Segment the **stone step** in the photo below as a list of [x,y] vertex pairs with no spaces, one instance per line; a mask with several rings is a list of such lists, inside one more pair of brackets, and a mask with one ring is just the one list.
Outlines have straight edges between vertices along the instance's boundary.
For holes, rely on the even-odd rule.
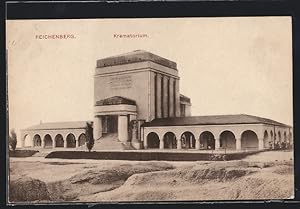
[[124,143],[119,141],[118,136],[116,133],[110,133],[112,134],[107,134],[103,136],[98,140],[96,140],[94,145],[93,150],[127,150],[131,150],[135,149],[130,145],[129,141],[128,143]]

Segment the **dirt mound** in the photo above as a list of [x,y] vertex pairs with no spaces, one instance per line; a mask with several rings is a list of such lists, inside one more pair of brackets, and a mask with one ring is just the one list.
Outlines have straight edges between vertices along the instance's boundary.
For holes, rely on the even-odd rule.
[[[32,201],[45,202],[48,200],[55,202],[72,201],[86,201],[90,202],[113,201],[146,201],[191,200],[196,201],[203,200],[226,200],[261,199],[287,199],[293,196],[294,180],[293,161],[289,160],[288,156],[282,160],[272,159],[278,155],[277,152],[268,157],[273,161],[260,161],[261,155],[248,161],[245,160],[241,161],[236,160],[232,161],[206,162],[202,161],[192,162],[134,161],[95,161],[91,160],[83,161],[65,161],[61,160],[53,162],[38,162],[16,161],[20,159],[13,158],[14,161],[10,162],[10,202]],[[25,178],[27,176],[32,178]]]
[[80,174],[78,174],[69,179],[72,184],[88,183],[95,184],[110,184],[114,182],[121,181],[125,181],[126,179],[134,174],[141,173],[145,173],[149,172],[165,170],[171,169],[175,168],[171,165],[166,163],[153,163],[149,162],[151,163],[139,163],[134,165],[132,164],[125,164],[115,167],[111,167],[113,168],[103,170],[93,169],[87,171]]
[[48,189],[51,194],[51,198],[56,201],[61,200],[69,200],[67,201],[77,200],[79,196],[91,195],[96,193],[110,191],[115,189],[123,185],[126,180],[131,176],[135,174],[143,173],[166,170],[173,169],[174,167],[168,163],[160,162],[149,162],[145,163],[128,163],[98,168],[94,166],[88,168],[84,171],[80,173],[73,176],[67,180],[54,182],[48,184]]
[[290,198],[293,194],[293,189],[290,185],[292,184],[292,178],[287,178],[283,176],[279,178],[277,177],[272,177],[271,175],[267,178],[262,179],[262,178],[258,176],[251,176],[241,179],[227,189],[227,197],[225,198],[232,199],[238,199],[242,200],[249,199],[286,199]]
[[281,175],[293,175],[294,173],[294,168],[292,166],[286,165],[282,165],[275,168],[273,172]]
[[116,170],[92,170],[85,172],[86,173],[76,175],[71,178],[70,181],[73,184],[89,183],[94,184],[108,184],[115,181],[122,180],[126,179],[127,175],[126,173],[123,173]]
[[153,190],[155,191],[143,190],[145,191],[137,192],[139,193],[132,191],[134,192],[129,192],[126,194],[126,198],[123,199],[126,200],[143,201],[147,200],[148,201],[158,201],[171,200],[176,198],[176,196],[169,191],[161,191]]
[[198,168],[198,166],[196,166],[192,168],[194,169],[188,170],[184,170],[178,175],[181,177],[185,180],[193,183],[195,182],[200,183],[204,181],[202,180],[210,180],[225,181],[230,180],[244,176],[252,172],[246,169],[226,168],[215,169],[217,168]]
[[47,189],[46,183],[37,179],[35,179],[28,177],[19,176],[17,177],[12,178],[14,179],[10,179],[9,188],[9,201],[11,202],[15,202],[42,201],[46,201],[51,199],[49,193]]
[[[274,174],[274,170],[280,173],[284,170],[284,166],[279,166],[275,164],[254,163],[236,162],[231,164],[224,163],[222,164],[217,163],[209,164],[197,164],[193,166],[186,166],[175,169],[164,171],[160,171],[136,174],[132,175],[122,186],[114,190],[103,193],[99,193],[88,197],[82,197],[82,201],[100,200],[111,201],[119,200],[136,201],[149,201],[153,200],[157,201],[170,200],[238,200],[261,199],[287,199],[291,197],[293,193],[293,180],[292,176]],[[237,167],[242,164],[241,168]],[[286,165],[285,170],[288,170]]]
[[236,161],[229,161],[225,164],[222,162],[216,162],[211,164],[212,167],[216,169],[221,169],[226,167],[239,168],[264,168],[271,167],[279,163],[273,162],[254,162],[256,161],[251,162],[240,160]]
[[[94,199],[98,199],[110,201],[111,200],[150,201],[154,200],[158,201],[169,200],[191,199],[195,198],[195,200],[205,198],[205,193],[212,191],[217,192],[211,189],[217,186],[223,185],[219,190],[226,194],[226,188],[235,183],[239,179],[243,177],[247,177],[247,175],[254,172],[254,171],[241,168],[230,167],[226,167],[226,165],[217,165],[215,166],[203,164],[197,164],[193,166],[186,166],[171,170],[142,173],[138,173],[130,176],[122,186],[112,191],[103,193],[99,193],[94,196],[84,197],[80,200],[87,201]],[[204,192],[203,188],[208,188]],[[213,193],[211,197],[214,197]],[[235,193],[233,196],[237,196]]]
[[242,177],[254,172],[246,169],[228,167],[228,168],[223,167],[219,168],[219,166],[214,167],[203,165],[187,166],[188,167],[174,169],[170,171],[163,171],[132,175],[125,183],[126,186],[140,185],[138,186],[147,185],[157,186],[162,185],[173,185],[173,186],[177,185],[196,184],[205,183],[212,180],[215,181],[227,181]]

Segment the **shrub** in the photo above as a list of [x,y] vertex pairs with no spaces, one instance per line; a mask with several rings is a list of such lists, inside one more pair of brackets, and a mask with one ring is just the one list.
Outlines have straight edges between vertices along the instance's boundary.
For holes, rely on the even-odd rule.
[[87,148],[89,151],[89,153],[92,149],[94,145],[93,130],[92,124],[88,122],[87,123],[86,130],[85,135],[86,133],[86,144]]
[[17,143],[17,136],[14,129],[12,129],[9,136],[9,148],[13,151],[15,151]]

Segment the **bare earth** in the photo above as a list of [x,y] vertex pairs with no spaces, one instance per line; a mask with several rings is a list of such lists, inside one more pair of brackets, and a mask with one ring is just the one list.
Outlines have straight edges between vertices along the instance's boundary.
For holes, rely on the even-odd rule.
[[10,159],[10,181],[9,194],[11,202],[62,202],[69,201],[92,202],[129,201],[168,201],[191,200],[197,201],[208,200],[237,200],[258,199],[263,200],[292,198],[294,194],[294,177],[293,152],[285,151],[269,151],[250,156],[242,160],[233,161],[207,162],[202,161],[190,162],[150,161],[145,162],[141,161],[91,160],[82,160],[48,159],[36,157]]

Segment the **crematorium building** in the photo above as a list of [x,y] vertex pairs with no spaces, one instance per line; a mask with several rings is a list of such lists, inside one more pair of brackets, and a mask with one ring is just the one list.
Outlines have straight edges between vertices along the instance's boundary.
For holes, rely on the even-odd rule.
[[[223,149],[238,150],[267,149],[277,146],[288,146],[292,144],[292,127],[269,119],[244,114],[232,115],[198,116],[191,116],[191,99],[179,93],[180,80],[176,63],[172,61],[143,50],[137,50],[129,53],[97,60],[94,78],[94,107],[93,134],[95,141],[94,149],[104,150],[121,149],[169,149],[192,150],[214,150]],[[43,123],[21,130],[22,145],[26,147],[49,148],[69,148],[80,149],[84,147],[86,138],[85,131],[87,121],[78,121],[74,122]]]

